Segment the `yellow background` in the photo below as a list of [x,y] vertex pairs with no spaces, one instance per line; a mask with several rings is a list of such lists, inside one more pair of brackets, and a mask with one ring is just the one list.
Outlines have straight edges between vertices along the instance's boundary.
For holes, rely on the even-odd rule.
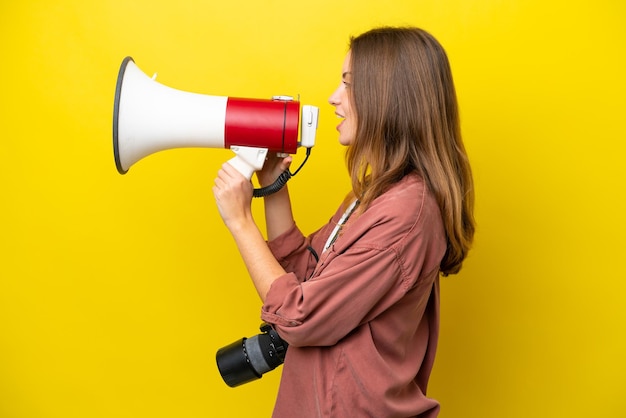
[[[301,229],[310,232],[327,220],[348,188],[342,149],[337,143],[333,110],[326,101],[338,82],[348,37],[380,24],[413,24],[431,31],[447,48],[457,85],[465,140],[475,173],[478,229],[475,246],[461,275],[443,280],[441,342],[429,393],[442,402],[442,417],[626,417],[626,352],[625,197],[626,6],[619,0],[546,1],[542,0],[270,1],[11,1],[3,0],[0,7],[0,188],[0,418],[237,417],[270,415],[279,379],[278,371],[237,389],[226,388],[215,367],[215,350],[235,340],[258,333],[260,305],[233,244],[216,211],[210,187],[220,164],[233,155],[227,150],[176,150],[156,154],[136,164],[124,177],[115,172],[111,141],[113,95],[120,62],[131,54],[141,69],[165,85],[206,94],[259,98],[289,93],[321,108],[318,142],[306,167],[290,184]],[[255,200],[255,212],[261,220],[262,208]]]

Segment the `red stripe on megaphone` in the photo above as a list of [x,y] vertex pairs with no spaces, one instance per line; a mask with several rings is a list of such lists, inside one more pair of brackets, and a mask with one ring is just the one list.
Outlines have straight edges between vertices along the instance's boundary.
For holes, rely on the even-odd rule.
[[272,152],[280,152],[296,154],[298,145],[298,133],[300,113],[300,103],[296,101],[268,100],[256,99],[234,98],[228,97],[225,120],[225,133],[224,144],[226,149],[232,146],[244,146],[260,148],[267,148]]

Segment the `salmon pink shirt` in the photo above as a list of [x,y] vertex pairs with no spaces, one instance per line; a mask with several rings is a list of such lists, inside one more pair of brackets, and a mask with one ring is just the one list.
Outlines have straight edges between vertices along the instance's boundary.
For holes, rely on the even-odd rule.
[[[269,243],[270,249],[287,272],[272,284],[262,310],[262,319],[271,324],[289,345],[283,367],[280,386],[273,414],[273,418],[352,417],[436,417],[439,410],[438,402],[426,396],[427,384],[434,362],[439,326],[439,267],[446,249],[446,238],[438,205],[422,179],[416,175],[408,175],[372,202],[365,212],[352,214],[331,246],[323,251],[326,242],[345,211],[345,206],[338,210],[328,224],[306,238],[296,226]],[[308,246],[320,257],[318,262]]]

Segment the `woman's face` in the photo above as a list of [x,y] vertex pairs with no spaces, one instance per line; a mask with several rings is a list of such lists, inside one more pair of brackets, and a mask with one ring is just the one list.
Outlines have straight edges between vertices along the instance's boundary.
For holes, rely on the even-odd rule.
[[336,128],[339,132],[339,142],[343,145],[350,145],[354,140],[356,132],[356,116],[353,110],[350,98],[351,78],[350,53],[349,51],[345,58],[342,69],[342,80],[339,86],[329,98],[329,103],[335,107],[335,114],[342,120]]

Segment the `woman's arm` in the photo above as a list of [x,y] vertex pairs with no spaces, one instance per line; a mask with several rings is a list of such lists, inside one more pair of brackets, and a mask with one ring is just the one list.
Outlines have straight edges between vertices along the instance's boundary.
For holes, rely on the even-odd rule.
[[265,217],[266,221],[267,240],[271,241],[288,231],[295,223],[293,216],[289,194],[287,187],[286,185],[280,191],[268,196],[264,198]]
[[[286,184],[281,190],[273,194],[264,197],[264,203],[267,234],[268,242],[287,232],[295,223],[293,216],[289,193]],[[289,169],[292,159],[290,156],[283,158],[276,156],[276,154],[270,154],[263,169],[256,173],[259,183],[262,187],[266,187],[274,182],[282,172]]]
[[233,237],[255,287],[259,296],[264,303],[268,292],[274,280],[286,273],[282,267],[273,256],[257,226],[252,219],[243,219],[241,221],[230,223],[228,227]]
[[[285,271],[272,254],[256,224],[251,213],[252,185],[248,180],[229,164],[225,163],[219,171],[213,189],[214,194],[220,215],[233,237],[259,296],[264,303],[266,295],[271,285],[275,279],[285,274]],[[284,196],[277,203],[279,207],[285,207]]]

